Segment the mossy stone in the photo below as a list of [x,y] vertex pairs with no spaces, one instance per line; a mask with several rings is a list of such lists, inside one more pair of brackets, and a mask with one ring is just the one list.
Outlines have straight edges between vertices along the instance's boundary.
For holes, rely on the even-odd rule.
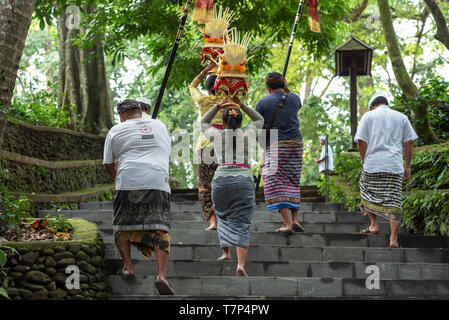
[[54,250],[51,248],[44,248],[41,252],[42,255],[52,255],[54,254]]
[[53,255],[53,257],[56,261],[65,259],[69,258],[73,258],[73,254],[71,252],[67,251],[62,251],[64,252],[60,252]]
[[11,266],[15,266],[18,265],[18,262],[16,258],[11,258],[7,260],[7,265]]
[[10,275],[13,279],[22,279],[23,277],[23,273],[19,272],[11,272]]
[[28,271],[24,276],[24,280],[27,281],[42,284],[47,284],[51,282],[51,280],[47,274],[40,271],[34,270],[30,271]]
[[76,264],[76,260],[73,258],[64,258],[66,259],[58,260],[56,266],[59,267],[65,267],[69,265],[74,265]]
[[32,293],[32,295],[31,299],[34,300],[48,300],[48,291],[45,289],[44,289]]
[[72,253],[75,254],[81,250],[81,244],[77,243],[73,243],[75,244],[70,244],[67,250]]
[[96,293],[94,290],[90,289],[89,289],[85,291],[86,295],[89,297],[94,297]]
[[18,266],[14,266],[12,269],[13,272],[17,272],[24,273],[30,270],[31,269],[30,266],[20,265],[16,265]]
[[72,296],[72,300],[85,300],[85,296],[84,298],[81,294],[75,294],[77,295]]
[[79,250],[81,251],[78,251],[75,255],[75,259],[79,261],[81,260],[85,261],[90,262],[91,259],[88,254],[87,254],[83,251]]
[[45,256],[40,256],[37,260],[37,264],[43,264],[46,258]]
[[19,288],[9,287],[6,289],[9,296],[12,297],[16,296],[20,296],[20,290]]
[[48,267],[54,267],[56,266],[56,262],[54,258],[50,256],[47,256],[45,260],[45,265]]
[[45,270],[45,265],[41,264],[35,264],[30,268],[33,270],[38,270],[42,271]]
[[50,276],[52,277],[53,276],[56,274],[56,269],[49,267],[46,268],[46,273]]
[[107,284],[103,282],[97,282],[93,284],[92,283],[92,287],[94,290],[101,291],[105,291],[107,288]]
[[96,266],[99,267],[101,267],[103,265],[104,261],[103,257],[99,256],[95,256],[91,259],[91,263]]
[[44,290],[46,290],[47,289],[43,286],[39,284],[32,283],[27,281],[22,281],[22,283],[23,287],[34,292]]
[[99,281],[103,280],[106,276],[106,275],[103,271],[99,270],[96,274],[95,276],[98,281]]
[[77,261],[77,264],[80,270],[85,271],[87,271],[87,268],[89,264],[87,261],[80,260],[82,261]]
[[66,250],[65,246],[55,246],[54,249],[55,253],[56,251],[57,253],[66,251]]
[[49,299],[54,300],[60,300],[64,299],[67,295],[67,292],[64,290],[58,288],[55,290],[49,291],[48,294]]
[[20,288],[20,291],[21,295],[23,298],[28,300],[32,298],[32,291],[24,288]]
[[86,268],[86,270],[89,274],[94,275],[96,274],[98,269],[92,265],[90,264],[88,264]]
[[81,291],[82,290],[84,291],[82,292],[87,291],[90,287],[90,285],[86,283],[84,283],[80,284]]
[[30,266],[34,264],[40,255],[39,252],[33,251],[31,251],[21,256],[21,264],[27,265]]
[[89,278],[88,276],[84,274],[80,274],[80,282],[83,283],[89,283],[90,281],[89,282]]
[[97,292],[95,295],[95,299],[102,300],[108,300],[108,294],[105,292]]
[[56,287],[56,282],[53,281],[45,285],[46,289],[49,291],[51,291],[56,290],[57,286]]
[[65,286],[66,282],[67,276],[65,273],[56,273],[56,275],[54,277],[55,282],[59,285]]

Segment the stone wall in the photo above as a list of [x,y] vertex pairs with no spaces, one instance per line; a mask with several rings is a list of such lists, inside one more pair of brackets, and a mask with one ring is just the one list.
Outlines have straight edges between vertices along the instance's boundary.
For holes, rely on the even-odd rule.
[[104,185],[113,183],[113,181],[105,171],[102,164],[98,165],[84,166],[68,168],[47,168],[40,166],[2,159],[1,166],[4,170],[3,179],[3,183],[7,186],[9,191],[14,192],[45,193],[56,194],[90,188],[96,185]]
[[[3,270],[7,275],[9,282],[7,292],[12,300],[77,300],[108,299],[109,288],[104,244],[98,232],[96,225],[80,219],[73,219],[69,221],[74,225],[73,241],[38,241],[26,243],[0,243],[0,247],[10,247],[16,249],[19,255],[10,250],[7,255],[8,260]],[[67,277],[71,275],[66,273],[66,268],[72,265],[78,267],[80,272],[80,289],[69,289],[66,285]]]
[[3,150],[19,154],[30,157],[51,161],[78,160],[101,159],[103,155],[104,138],[90,134],[82,133],[64,129],[56,128],[35,126],[17,121],[8,121],[5,131],[3,143]]

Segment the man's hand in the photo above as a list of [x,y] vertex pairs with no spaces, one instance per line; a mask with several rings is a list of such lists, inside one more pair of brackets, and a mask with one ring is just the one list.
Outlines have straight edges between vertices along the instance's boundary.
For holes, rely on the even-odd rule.
[[411,177],[411,168],[409,167],[405,167],[404,172],[404,176],[403,180],[404,182],[410,179]]
[[117,173],[117,166],[116,168],[115,164],[104,164],[104,167],[106,171],[113,180],[115,181],[115,180]]
[[320,162],[320,160],[316,159],[313,161],[317,164],[321,163]]

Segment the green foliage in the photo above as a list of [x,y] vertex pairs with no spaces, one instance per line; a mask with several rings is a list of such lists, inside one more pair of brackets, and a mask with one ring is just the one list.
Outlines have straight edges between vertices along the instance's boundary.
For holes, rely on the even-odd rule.
[[361,159],[358,153],[349,152],[345,152],[340,154],[335,163],[335,172],[340,174],[349,180],[351,185],[355,187],[359,187],[358,186],[362,169]]
[[449,235],[449,192],[440,192],[436,191],[430,194],[421,191],[417,191],[404,198],[403,205],[403,222],[407,229],[409,231],[416,234],[435,235]]
[[[415,126],[424,120],[413,116],[411,112],[416,112],[420,106],[425,106],[428,110],[430,123],[432,128],[437,136],[442,141],[449,141],[449,123],[447,120],[447,116],[449,113],[449,82],[444,80],[440,77],[432,79],[430,79],[421,87],[419,95],[414,99],[408,99],[403,95],[397,97],[394,101],[395,109],[407,115],[414,126]],[[417,141],[421,144],[426,144],[426,141]]]
[[[329,203],[344,203],[345,209],[349,212],[358,212],[360,209],[359,204],[360,206],[361,199],[359,194],[352,193],[350,194],[345,193],[342,189],[337,186],[332,179],[329,179]],[[326,192],[325,185],[325,180],[323,176],[318,184],[319,193],[324,196]]]
[[35,92],[32,98],[24,96],[16,96],[11,105],[9,113],[9,117],[16,119],[35,125],[55,127],[65,128],[70,121],[70,110],[66,110],[59,107],[56,101],[52,100],[52,96],[45,90],[42,90]]
[[[49,220],[49,222],[52,228],[57,232],[63,232],[68,233],[68,232],[73,230],[73,226],[64,216],[64,214],[59,214],[53,219],[55,220]],[[48,219],[49,215],[48,215],[44,218],[47,219]]]
[[9,194],[9,192],[5,186],[1,184],[0,189],[0,235],[3,235],[7,232],[17,233],[21,231],[19,226],[23,218],[25,218],[29,216],[31,201],[28,197],[24,196],[16,198]]
[[426,151],[415,153],[412,159],[412,177],[405,185],[405,190],[420,190],[443,189],[449,189],[449,147],[446,147],[440,150],[431,152]]

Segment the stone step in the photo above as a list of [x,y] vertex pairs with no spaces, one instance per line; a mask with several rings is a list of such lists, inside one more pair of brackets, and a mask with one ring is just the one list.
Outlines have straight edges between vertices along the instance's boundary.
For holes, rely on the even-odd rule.
[[[332,246],[341,247],[389,247],[389,234],[365,235],[357,233],[348,234],[330,233],[289,233],[263,232],[251,232],[250,243],[255,244],[278,245],[294,245],[300,247]],[[449,248],[449,237],[417,236],[405,234],[398,234],[398,243],[403,247],[428,248]],[[210,244],[219,245],[218,235],[216,231],[203,232],[183,230],[180,234],[171,233],[172,243],[185,244]],[[100,232],[105,242],[109,244],[113,242],[112,230],[111,233]]]
[[[278,245],[270,246],[257,244],[249,247],[247,260],[255,262],[271,260],[270,261],[288,262],[299,261],[305,262],[312,261],[336,262],[349,263],[353,262],[374,263],[386,262],[407,263],[449,263],[449,249],[421,248],[400,248],[392,249],[388,248],[350,247],[331,247],[327,246],[319,247],[302,247],[282,245]],[[170,255],[169,260],[216,260],[221,254],[221,250],[219,246],[213,245],[201,245],[171,244]],[[120,255],[114,243],[106,243],[106,257],[111,260],[120,259]],[[131,251],[133,260],[147,260],[132,246]],[[235,250],[231,250],[231,256],[234,261],[236,259]]]
[[[367,227],[367,222],[359,223],[355,223],[351,222],[341,223],[303,222],[302,225],[305,229],[306,232],[319,233],[356,233]],[[178,233],[185,230],[195,230],[199,232],[205,232],[204,230],[210,223],[199,221],[192,221],[188,220],[186,221],[176,220],[171,222],[172,233]],[[251,231],[264,231],[266,232],[273,231],[279,228],[283,224],[280,222],[267,222],[255,221],[251,227]],[[112,220],[109,221],[97,222],[98,228],[102,231],[112,230]],[[380,233],[390,233],[390,228],[388,222],[379,221]],[[405,232],[403,229],[400,229],[401,234]]]
[[[385,280],[444,280],[449,281],[449,263],[443,264],[419,263],[402,263],[380,262],[375,264],[358,262],[351,263],[341,262],[332,262],[312,261],[308,262],[292,261],[284,262],[276,261],[247,261],[245,269],[249,276],[264,277],[275,277],[281,275],[284,277],[305,277],[328,278],[365,279],[373,272],[366,269],[374,265],[379,268],[380,279]],[[169,260],[167,272],[170,277],[211,276],[234,276],[237,261],[198,260]],[[134,271],[137,276],[150,276],[155,274],[157,270],[157,262],[154,260],[136,260],[134,263]],[[109,260],[108,261],[109,275],[115,275],[123,266],[123,261],[119,259]]]
[[[263,296],[268,294],[273,297],[295,296],[308,298],[321,297],[337,298],[346,297],[374,296],[379,297],[413,297],[428,296],[449,297],[449,281],[435,280],[420,281],[408,280],[381,280],[379,284],[381,288],[372,290],[367,289],[365,279],[317,278],[310,277],[306,278],[297,277],[293,278],[279,277],[250,277],[246,278],[231,276],[216,277],[210,276],[194,277],[169,277],[169,281],[177,295],[212,296]],[[154,285],[155,276],[136,276],[135,280],[127,281],[118,276],[110,276],[109,280],[112,290],[112,295],[158,295]]]
[[[342,211],[327,212],[317,211],[304,211],[299,214],[298,218],[300,222],[311,222],[334,223],[364,223],[369,226],[369,219],[360,213],[349,213]],[[48,214],[52,217],[63,213],[66,218],[73,218],[77,217],[96,223],[101,222],[112,221],[113,215],[112,210],[68,210],[58,211],[42,210],[38,213],[40,217],[44,217]],[[201,222],[205,220],[201,211],[171,211],[171,217],[170,221],[194,221]],[[283,222],[282,217],[278,212],[270,213],[266,211],[255,211],[252,220],[254,222]],[[381,223],[385,223],[386,221],[380,219]]]
[[[301,211],[344,211],[344,205],[337,203],[319,203],[308,202],[301,204]],[[201,212],[201,207],[198,201],[193,201],[189,202],[171,202],[171,211],[190,211],[195,210]],[[112,202],[90,202],[86,203],[81,203],[79,209],[84,210],[112,210]],[[263,210],[265,211],[267,207],[264,203],[257,203],[255,209],[256,210]]]

